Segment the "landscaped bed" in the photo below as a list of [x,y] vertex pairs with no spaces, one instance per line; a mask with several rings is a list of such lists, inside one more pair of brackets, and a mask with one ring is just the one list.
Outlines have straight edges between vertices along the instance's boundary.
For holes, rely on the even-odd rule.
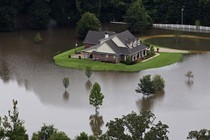
[[82,59],[69,57],[71,54],[71,56],[75,54],[75,52],[78,52],[84,49],[84,47],[78,47],[80,48],[70,50],[57,55],[52,59],[54,59],[56,64],[60,66],[72,68],[77,69],[84,69],[88,66],[92,67],[92,70],[97,71],[113,71],[132,72],[136,72],[142,70],[153,68],[156,68],[172,64],[177,62],[181,60],[183,56],[183,53],[174,53],[160,52],[160,55],[149,60],[144,62],[139,62],[135,64],[131,65],[127,65],[122,63],[113,64],[115,63],[108,63],[95,61],[88,59]]

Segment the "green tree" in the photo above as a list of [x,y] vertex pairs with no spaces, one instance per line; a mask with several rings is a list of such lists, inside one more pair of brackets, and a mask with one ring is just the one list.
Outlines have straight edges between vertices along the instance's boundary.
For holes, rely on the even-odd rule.
[[97,139],[93,136],[87,136],[89,135],[84,132],[81,132],[80,135],[76,136],[76,140],[95,140]]
[[148,96],[155,93],[154,86],[153,88],[153,83],[151,79],[151,75],[146,75],[142,77],[139,82],[138,85],[137,89],[135,91],[138,93],[142,93],[144,95]]
[[148,53],[152,56],[156,55],[155,54],[155,50],[153,46],[150,46],[150,51],[149,49],[150,53]]
[[89,80],[92,74],[92,67],[88,66],[85,68],[85,73],[88,78]]
[[51,125],[47,125],[43,124],[45,125],[41,127],[41,130],[36,133],[33,133],[32,138],[32,140],[41,140],[39,139],[49,140],[50,137],[55,133],[57,133],[57,129],[53,127],[55,126]]
[[95,14],[98,18],[100,17],[101,5],[101,0],[76,0],[77,11],[78,10],[80,14],[81,15],[82,15],[86,12],[90,12]]
[[30,8],[29,14],[30,18],[30,27],[34,29],[43,29],[47,28],[50,18],[49,13],[50,12],[49,7],[49,3],[45,0],[33,0],[32,4]]
[[103,93],[101,93],[101,89],[100,85],[96,82],[95,82],[90,92],[89,101],[90,105],[92,105],[97,109],[95,110],[99,109],[99,106],[102,105],[104,97]]
[[77,9],[76,8],[76,1],[74,0],[50,0],[51,14],[52,17],[55,21],[56,19],[57,25],[61,26],[66,25],[70,23],[76,24],[76,22],[79,18],[79,14]]
[[113,121],[108,122],[106,125],[108,128],[107,132],[101,137],[108,137],[108,139],[106,140],[110,139],[125,140],[123,139],[130,140],[168,140],[168,136],[167,135],[168,131],[168,127],[166,124],[162,124],[160,121],[156,124],[154,124],[155,117],[154,114],[149,111],[141,111],[140,114],[133,112],[121,118],[115,118],[115,120]]
[[16,28],[15,22],[16,16],[17,12],[18,14],[18,9],[17,4],[18,6],[18,0],[1,0],[0,3],[0,30],[3,31],[14,31]]
[[25,122],[19,119],[19,114],[17,106],[18,102],[15,100],[13,100],[13,111],[8,111],[8,116],[5,115],[2,119],[0,116],[0,139],[17,140],[27,140],[29,139],[27,133],[26,135],[26,130],[23,124]]
[[65,77],[63,79],[63,86],[65,87],[65,91],[68,87],[69,85],[69,78]]
[[188,71],[185,75],[188,79],[188,81],[191,81],[191,77],[192,79],[194,76],[192,72],[193,71]]
[[53,133],[49,138],[49,140],[70,140],[70,138],[63,132],[55,132],[57,133]]
[[100,22],[96,16],[93,13],[87,12],[83,14],[81,18],[77,24],[77,31],[80,38],[84,38],[89,30],[91,30],[98,31],[101,26]]
[[158,91],[163,91],[165,86],[165,82],[163,78],[159,75],[154,75],[152,79],[153,89],[154,87],[155,92]]
[[188,135],[187,139],[191,139],[202,140],[209,140],[210,138],[210,130],[204,129],[202,129],[198,131],[197,130],[193,131],[190,131]]
[[151,17],[147,14],[147,11],[145,9],[141,0],[137,0],[135,1],[134,1],[128,9],[125,16],[125,21],[128,25],[131,32],[138,33],[142,31],[147,28],[152,27],[152,21]]

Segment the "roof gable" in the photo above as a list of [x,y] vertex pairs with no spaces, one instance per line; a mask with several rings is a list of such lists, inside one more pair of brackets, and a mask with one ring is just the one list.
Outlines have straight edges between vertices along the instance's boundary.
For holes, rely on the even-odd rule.
[[107,53],[115,54],[115,51],[106,43],[104,43],[100,45],[96,50],[96,52],[100,52]]

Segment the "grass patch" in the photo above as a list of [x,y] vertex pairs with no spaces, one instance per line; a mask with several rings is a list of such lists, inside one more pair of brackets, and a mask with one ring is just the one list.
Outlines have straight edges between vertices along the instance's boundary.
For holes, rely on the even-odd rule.
[[[140,62],[136,64],[132,65],[128,65],[120,63],[115,64],[111,63],[100,62],[87,59],[82,59],[72,58],[68,58],[69,54],[71,55],[75,53],[75,50],[73,49],[57,55],[54,58],[56,64],[60,66],[72,68],[77,69],[84,69],[88,66],[92,67],[92,70],[97,71],[113,71],[132,72],[136,72],[142,70],[154,68],[156,68],[172,64],[177,62],[181,60],[183,56],[183,54],[181,53],[168,53],[164,52],[160,53],[160,55],[149,60],[145,62]],[[84,47],[80,47],[76,50],[80,51],[85,48]]]

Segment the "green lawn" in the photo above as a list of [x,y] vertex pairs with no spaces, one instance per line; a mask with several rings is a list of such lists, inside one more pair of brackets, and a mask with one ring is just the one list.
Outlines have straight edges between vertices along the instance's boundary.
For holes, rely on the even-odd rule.
[[[60,66],[72,68],[77,69],[84,69],[88,66],[91,66],[94,71],[117,71],[130,72],[134,72],[147,69],[160,67],[172,64],[177,62],[181,60],[183,56],[183,54],[181,53],[166,53],[164,52],[160,53],[160,55],[145,62],[140,62],[136,64],[132,65],[127,65],[120,63],[116,64],[110,63],[101,62],[85,59],[72,58],[68,58],[69,54],[71,54],[71,55],[75,53],[75,50],[73,49],[57,55],[54,58],[56,64]],[[76,51],[80,51],[85,47],[80,47],[76,49],[78,50]]]

